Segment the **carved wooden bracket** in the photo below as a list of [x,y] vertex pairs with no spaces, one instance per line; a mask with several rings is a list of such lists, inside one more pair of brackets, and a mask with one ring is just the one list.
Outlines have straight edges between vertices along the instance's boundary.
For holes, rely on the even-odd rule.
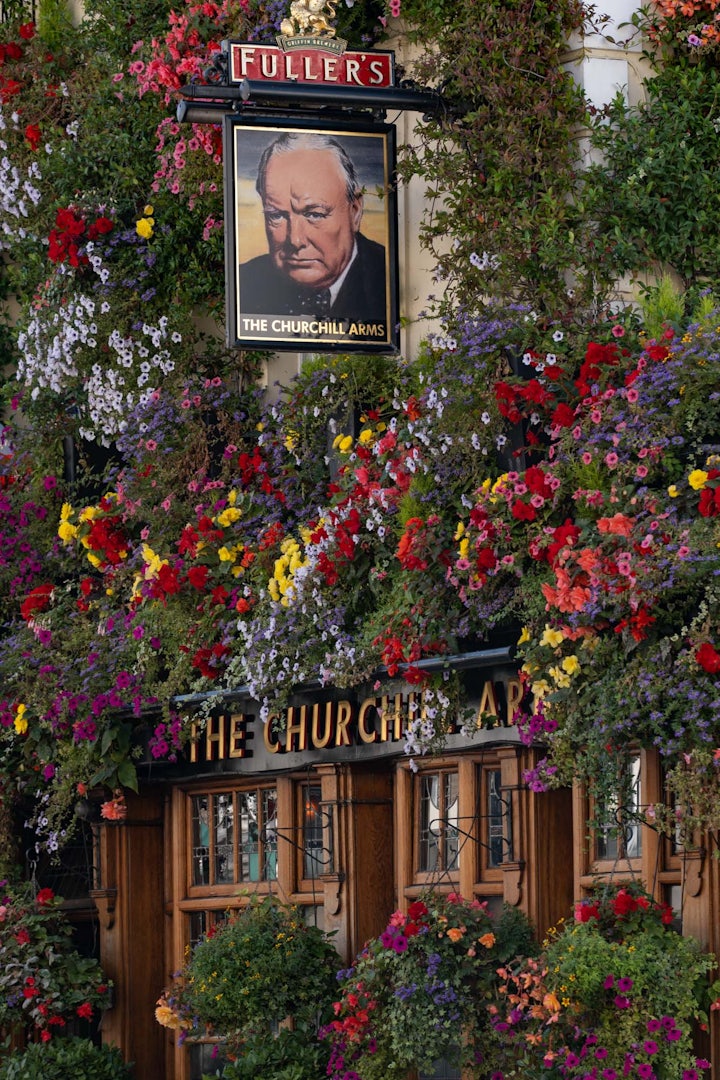
[[506,863],[501,864],[501,868],[503,872],[503,886],[504,890],[503,897],[506,902],[513,906],[518,906],[522,898],[522,884],[525,866],[525,862],[521,860],[516,862]]
[[101,926],[106,930],[112,930],[115,920],[115,913],[118,891],[116,888],[91,889],[89,894],[94,902],[98,912]]
[[684,890],[688,896],[695,897],[699,896],[703,887],[702,875],[707,852],[704,846],[696,849],[683,852],[682,857]]

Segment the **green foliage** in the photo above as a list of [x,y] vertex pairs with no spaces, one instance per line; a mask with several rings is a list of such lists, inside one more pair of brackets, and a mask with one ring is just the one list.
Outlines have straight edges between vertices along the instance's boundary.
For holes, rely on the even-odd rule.
[[278,1080],[315,1080],[324,1075],[327,1062],[327,1051],[317,1039],[314,1031],[309,1032],[302,1027],[291,1030],[283,1029],[273,1037],[264,1032],[245,1040],[236,1060],[225,1065],[221,1075],[224,1080]]
[[565,42],[582,23],[582,6],[573,0],[552,3],[524,0],[480,5],[463,0],[453,3],[414,2],[406,12],[427,51],[413,71],[420,83],[441,87],[446,109],[441,116],[425,121],[416,133],[420,141],[415,148],[404,148],[400,171],[404,179],[420,175],[426,184],[426,196],[433,209],[421,224],[420,239],[436,259],[436,277],[448,285],[442,309],[473,304],[486,295],[525,299],[538,310],[564,311],[571,305],[567,293],[567,273],[572,270],[577,279],[575,303],[589,300],[584,278],[592,252],[583,237],[583,214],[573,201],[577,164],[573,133],[585,118],[583,96],[560,61]]
[[593,145],[602,153],[602,163],[589,167],[585,180],[585,197],[589,213],[598,219],[598,243],[611,259],[607,269],[637,276],[669,268],[679,275],[685,288],[715,281],[720,273],[720,241],[716,227],[720,204],[720,194],[716,179],[720,161],[717,122],[720,93],[720,68],[699,64],[691,66],[669,65],[644,83],[646,100],[638,106],[628,106],[620,95],[597,120],[592,135]]
[[[319,1025],[326,1019],[334,990],[339,956],[321,930],[304,922],[298,908],[281,904],[271,896],[231,913],[227,921],[218,927],[195,947],[176,985],[166,991],[156,1012],[157,1020],[170,1028],[210,1027],[215,1033],[226,1037],[231,1048],[241,1055],[246,1044],[259,1054],[273,1027],[291,1016],[296,1028],[306,1033],[306,1041],[312,1041]],[[276,1048],[281,1058],[286,1046],[283,1042]]]
[[25,1050],[14,1053],[0,1063],[0,1080],[132,1080],[133,1072],[131,1066],[125,1064],[119,1050],[114,1047],[94,1045],[90,1040],[82,1038],[59,1038],[47,1043],[30,1044]]
[[642,302],[642,307],[644,330],[648,337],[657,340],[661,340],[666,330],[670,327],[674,328],[680,325],[685,313],[685,295],[682,290],[678,289],[669,275],[663,274],[657,285],[648,288]]

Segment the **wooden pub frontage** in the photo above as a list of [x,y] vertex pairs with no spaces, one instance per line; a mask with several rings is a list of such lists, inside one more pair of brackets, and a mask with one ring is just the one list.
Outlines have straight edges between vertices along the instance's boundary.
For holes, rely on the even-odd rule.
[[[101,960],[116,984],[116,1005],[103,1018],[103,1036],[136,1062],[137,1080],[197,1080],[217,1067],[213,1041],[178,1044],[173,1034],[155,1023],[154,1010],[159,993],[182,964],[188,946],[253,895],[272,895],[301,907],[307,920],[333,935],[338,950],[348,961],[384,926],[391,911],[406,907],[428,887],[486,901],[494,912],[505,902],[523,909],[540,933],[566,915],[599,876],[634,879],[674,907],[686,930],[716,949],[718,866],[699,849],[683,857],[626,809],[627,828],[587,836],[588,805],[581,791],[534,792],[522,778],[536,764],[541,751],[523,744],[510,722],[523,688],[507,649],[492,649],[450,659],[464,686],[464,707],[439,753],[409,757],[405,743],[408,724],[428,707],[419,688],[385,676],[354,689],[312,688],[293,695],[282,717],[261,722],[258,705],[241,692],[229,699],[185,702],[199,709],[195,741],[178,764],[147,764],[138,796],[129,796],[127,820],[99,827],[99,858],[93,898],[99,914]],[[660,797],[662,782],[657,759],[643,751],[632,761],[637,805]]]

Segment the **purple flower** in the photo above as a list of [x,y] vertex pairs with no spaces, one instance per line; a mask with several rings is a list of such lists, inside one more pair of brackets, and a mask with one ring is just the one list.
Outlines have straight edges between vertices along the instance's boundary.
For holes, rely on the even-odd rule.
[[623,977],[618,980],[618,989],[621,993],[625,993],[629,992],[632,988],[633,984],[633,980],[627,977]]
[[687,40],[688,44],[692,47],[697,47],[702,45],[702,41],[700,37],[693,33],[689,33]]
[[671,1028],[673,1029],[668,1030],[666,1035],[666,1039],[671,1042],[678,1041],[682,1038],[682,1031],[676,1027]]
[[619,1009],[623,1009],[630,1008],[631,1004],[630,1000],[626,997],[621,995],[617,995],[614,1000],[615,1006]]
[[654,1033],[660,1030],[662,1026],[660,1021],[656,1017],[647,1022],[646,1028],[649,1033]]
[[609,975],[605,980],[603,984],[603,988],[607,990],[613,988],[614,984],[614,975]]
[[643,1045],[645,1051],[648,1055],[652,1055],[658,1052],[658,1044],[654,1040],[646,1039]]
[[407,950],[408,944],[408,940],[403,934],[398,934],[392,942],[392,948],[397,953],[401,953]]
[[641,1080],[653,1080],[655,1075],[652,1068],[649,1064],[644,1063],[637,1066],[637,1073]]

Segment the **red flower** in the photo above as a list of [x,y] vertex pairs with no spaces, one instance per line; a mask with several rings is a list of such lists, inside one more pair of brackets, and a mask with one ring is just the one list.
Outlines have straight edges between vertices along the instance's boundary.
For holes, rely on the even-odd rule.
[[46,1029],[41,1032],[41,1042],[47,1042],[51,1041],[52,1037],[51,1032]]
[[39,126],[35,124],[28,124],[25,129],[24,135],[29,144],[31,149],[33,152],[37,150],[41,140],[41,132]]
[[414,901],[409,907],[408,912],[408,916],[412,921],[417,922],[422,921],[429,913],[425,904],[421,901]]
[[15,935],[15,938],[18,944],[22,945],[30,943],[30,936],[28,932],[25,928],[21,928]]
[[199,565],[191,568],[188,572],[187,579],[192,586],[199,590],[203,590],[206,586],[209,573],[209,568],[204,565]]
[[575,905],[575,920],[582,923],[589,922],[591,918],[599,919],[600,913],[597,902],[582,902]]
[[712,517],[720,515],[720,487],[716,488],[706,488],[701,491],[698,508],[701,516],[706,517]]
[[698,649],[695,654],[695,658],[700,667],[708,673],[713,674],[720,672],[720,655],[712,644],[705,642]]
[[517,500],[512,507],[512,516],[519,521],[534,521],[536,518],[536,511],[532,506],[519,500]]
[[636,910],[638,906],[636,899],[625,889],[620,889],[613,900],[613,909],[616,916],[622,918],[630,914]]
[[88,230],[88,235],[89,239],[94,240],[100,235],[109,233],[114,227],[114,222],[110,219],[104,216],[100,216],[91,224]]
[[48,888],[43,888],[37,893],[36,901],[40,906],[44,906],[50,903],[55,899],[55,895],[52,889]]
[[84,1019],[91,1020],[93,1013],[92,1005],[88,1002],[84,1002],[75,1009],[78,1016]]
[[30,41],[35,36],[36,28],[34,22],[28,22],[20,26],[18,30],[19,36],[24,40]]
[[562,427],[569,427],[575,422],[575,413],[573,409],[565,403],[560,403],[551,416],[551,424]]
[[220,674],[220,670],[217,664],[229,651],[228,647],[221,644],[216,644],[212,648],[202,647],[197,650],[191,661],[193,667],[199,670],[201,674],[209,678],[214,679]]
[[32,589],[20,606],[20,611],[23,618],[27,622],[31,622],[35,614],[45,611],[49,607],[54,589],[54,586],[50,584],[43,584]]

